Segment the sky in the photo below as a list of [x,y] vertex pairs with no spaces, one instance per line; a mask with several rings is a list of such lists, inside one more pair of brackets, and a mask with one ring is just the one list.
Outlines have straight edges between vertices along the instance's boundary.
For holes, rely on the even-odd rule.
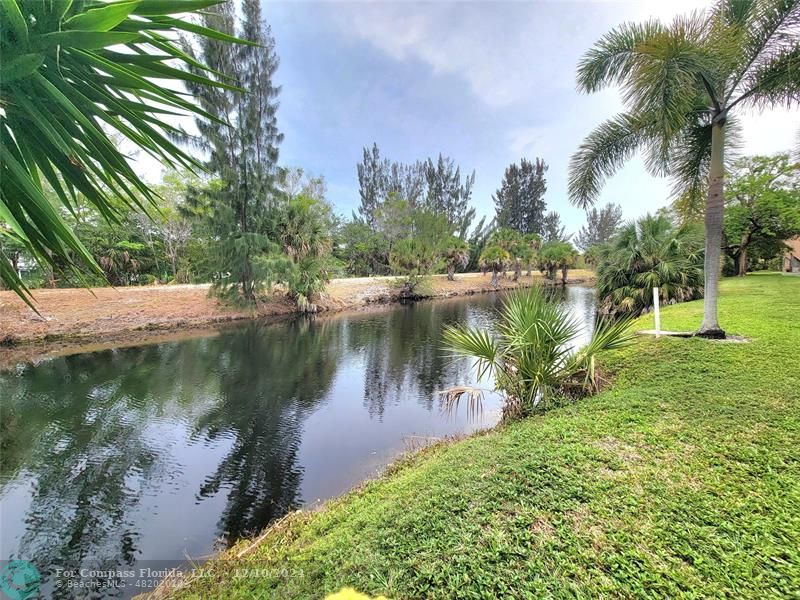
[[[476,172],[472,202],[479,215],[494,215],[492,195],[499,186],[506,166],[522,158],[542,158],[548,164],[546,201],[549,209],[559,211],[568,233],[575,233],[586,219],[583,211],[571,206],[567,198],[567,169],[569,158],[589,131],[623,108],[617,90],[612,89],[587,96],[575,91],[575,68],[582,54],[609,29],[625,21],[642,21],[651,16],[666,19],[709,4],[683,0],[595,1],[469,1],[453,2],[367,1],[348,2],[264,1],[264,16],[272,28],[281,62],[276,78],[281,88],[278,124],[285,135],[280,162],[326,178],[329,199],[338,214],[349,215],[359,204],[356,168],[364,147],[377,143],[384,157],[408,163],[442,154],[452,157],[464,172]],[[598,203],[619,203],[627,220],[669,204],[670,182],[648,175],[637,157],[606,184]],[[772,153],[792,148],[800,121],[800,111],[744,115],[744,140],[746,153]]]

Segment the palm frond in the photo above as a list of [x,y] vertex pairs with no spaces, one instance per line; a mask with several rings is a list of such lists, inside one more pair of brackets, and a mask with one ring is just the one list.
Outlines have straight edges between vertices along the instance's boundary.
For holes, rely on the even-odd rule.
[[[749,0],[740,2],[741,6],[727,9],[727,14],[736,15],[735,21],[736,27],[725,32],[728,37],[736,37],[737,44],[736,61],[725,102],[730,105],[753,89],[754,75],[781,55],[797,46],[800,27],[800,0]],[[726,5],[736,5],[730,0],[722,0],[717,11],[723,10]]]
[[629,114],[621,113],[597,127],[584,141],[570,160],[568,190],[571,203],[584,209],[592,205],[598,196],[606,178],[612,176],[651,136],[645,118],[637,118]]
[[[168,167],[202,168],[196,159],[169,141],[173,114],[194,114],[210,120],[214,118],[185,97],[183,93],[162,81],[231,88],[225,78],[208,71],[202,75],[177,68],[172,64],[199,65],[170,40],[170,33],[178,29],[194,30],[187,17],[175,18],[170,15],[196,12],[217,4],[221,0],[177,0],[169,3],[156,0],[115,0],[108,2],[30,2],[26,0],[4,0],[0,5],[0,53],[4,58],[0,79],[0,155],[0,200],[6,209],[2,220],[9,225],[9,213],[20,228],[19,237],[38,262],[62,262],[77,271],[85,267],[101,273],[99,266],[64,221],[56,205],[43,192],[43,180],[55,191],[56,202],[71,210],[76,193],[82,193],[104,217],[114,222],[120,203],[143,210],[155,205],[156,197],[110,137],[117,134]],[[0,278],[17,293],[27,293],[16,274],[4,267]],[[220,33],[205,28],[197,33],[220,39]],[[242,42],[232,38],[225,42]]]
[[478,380],[483,379],[492,368],[498,365],[499,346],[488,330],[475,328],[449,326],[444,329],[443,337],[446,347],[456,356],[475,358],[477,370]]
[[627,23],[613,29],[605,35],[587,52],[578,65],[577,78],[577,87],[581,92],[592,93],[609,86],[621,83],[635,64],[641,46],[656,36],[665,33],[665,26],[657,20],[652,19],[640,24]]

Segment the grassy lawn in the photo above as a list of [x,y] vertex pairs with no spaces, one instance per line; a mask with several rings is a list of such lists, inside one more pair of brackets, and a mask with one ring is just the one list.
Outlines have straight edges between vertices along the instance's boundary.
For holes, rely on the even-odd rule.
[[[695,339],[642,339],[635,346],[606,357],[603,364],[614,374],[614,387],[591,399],[455,444],[430,449],[409,460],[388,476],[328,504],[324,510],[298,515],[271,531],[257,548],[238,561],[218,560],[210,565],[214,575],[183,591],[187,597],[264,598],[319,598],[344,586],[392,598],[685,597],[692,598],[797,597],[800,592],[800,277],[755,275],[723,282],[720,303],[721,323],[729,332],[749,337],[750,343],[724,343]],[[701,320],[702,302],[664,308],[661,327],[677,330],[695,328]],[[263,577],[233,577],[233,566],[266,569]],[[652,328],[652,318],[644,318],[640,328]]]

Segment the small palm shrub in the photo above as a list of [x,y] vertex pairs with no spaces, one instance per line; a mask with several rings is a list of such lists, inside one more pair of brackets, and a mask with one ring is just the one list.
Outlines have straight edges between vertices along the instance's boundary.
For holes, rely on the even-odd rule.
[[[583,347],[576,347],[574,341],[580,332],[580,324],[570,316],[566,307],[553,301],[537,287],[511,295],[504,303],[499,313],[494,332],[488,330],[461,326],[448,326],[444,332],[445,345],[455,357],[467,357],[475,359],[479,381],[491,376],[497,390],[504,395],[503,419],[522,417],[544,409],[558,399],[573,399],[598,391],[601,379],[596,368],[596,357],[599,352],[622,347],[633,338],[628,329],[629,319],[599,320],[595,327],[591,341]],[[482,390],[459,386],[442,393],[446,402],[451,408],[466,398],[473,411],[482,401]]]
[[697,225],[675,226],[667,217],[647,215],[637,221],[627,224],[602,252],[597,271],[597,287],[603,313],[615,315],[638,315],[649,311],[653,303],[653,287],[659,287],[660,302],[667,304],[703,298],[703,235]]

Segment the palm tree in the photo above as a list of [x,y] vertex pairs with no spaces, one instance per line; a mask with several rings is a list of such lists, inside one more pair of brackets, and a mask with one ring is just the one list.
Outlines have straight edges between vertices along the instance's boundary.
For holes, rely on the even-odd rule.
[[[554,399],[562,397],[575,398],[598,389],[600,381],[595,365],[597,354],[602,351],[622,347],[632,339],[627,320],[608,321],[600,320],[596,325],[591,341],[583,347],[577,348],[574,341],[580,332],[580,325],[570,317],[567,309],[549,298],[537,287],[516,293],[506,300],[498,316],[495,335],[484,329],[455,326],[446,327],[444,334],[445,343],[455,356],[475,358],[479,382],[487,376],[493,377],[495,388],[504,394],[504,418],[514,418],[527,415],[547,407]],[[465,397],[473,406],[481,402],[482,392],[476,388],[458,387],[444,392],[445,401],[452,407]]]
[[675,228],[667,217],[647,215],[636,222],[628,223],[603,251],[597,271],[597,287],[602,311],[607,314],[622,315],[637,315],[647,312],[653,305],[652,288],[659,287],[660,302],[682,302],[702,297],[703,273],[703,242],[700,227],[690,224]]
[[451,236],[445,248],[444,256],[447,270],[447,279],[454,282],[454,275],[457,269],[464,269],[468,264],[470,255],[469,246],[464,240],[456,236]]
[[610,176],[639,149],[644,149],[646,166],[653,175],[670,175],[674,181],[674,193],[699,203],[705,194],[705,300],[703,321],[697,334],[706,337],[725,337],[716,317],[724,204],[725,149],[732,147],[737,131],[735,115],[744,110],[796,105],[800,100],[800,0],[719,0],[709,12],[677,17],[670,25],[653,19],[640,24],[623,24],[605,35],[585,55],[578,68],[578,88],[589,94],[610,85],[620,85],[627,110],[602,124],[587,137],[571,160],[569,189],[571,201],[585,209],[596,200],[606,177]]
[[547,275],[554,285],[556,281],[556,272],[560,269],[562,272],[562,284],[566,285],[567,274],[568,268],[574,264],[575,250],[569,242],[553,240],[542,245],[539,251],[538,260],[539,267],[542,273]]
[[523,235],[523,241],[527,248],[526,256],[527,266],[527,276],[531,278],[531,272],[539,250],[540,250],[542,242],[541,238],[542,237],[535,233],[531,233]]
[[[176,133],[175,116],[191,114],[214,119],[173,86],[156,83],[158,79],[230,88],[223,75],[212,72],[183,52],[175,40],[185,31],[227,42],[241,41],[194,23],[188,15],[217,4],[222,0],[187,0],[170,2],[115,0],[104,2],[32,2],[28,0],[3,0],[0,4],[0,54],[3,58],[0,74],[0,233],[15,238],[43,265],[65,264],[77,272],[83,265],[102,275],[98,264],[63,219],[59,209],[47,199],[43,181],[54,190],[57,202],[73,212],[80,193],[109,221],[116,222],[120,213],[113,199],[121,200],[124,207],[152,208],[157,198],[111,139],[117,134],[169,167],[201,168],[197,160],[170,142],[170,134]],[[30,304],[30,293],[0,251],[0,279]],[[214,78],[191,74],[172,65],[176,62],[194,66]]]
[[496,244],[490,242],[484,249],[479,258],[479,265],[483,272],[492,271],[491,285],[496,288],[499,286],[498,275],[500,272],[505,270],[511,259],[511,257],[507,250]]

